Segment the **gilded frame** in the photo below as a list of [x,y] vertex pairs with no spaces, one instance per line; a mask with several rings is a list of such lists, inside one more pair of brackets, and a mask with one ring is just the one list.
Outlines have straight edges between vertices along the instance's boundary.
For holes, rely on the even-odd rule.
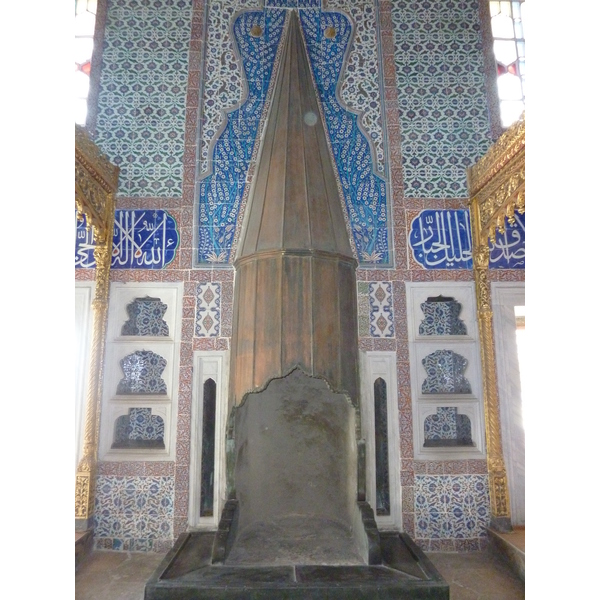
[[492,318],[491,293],[489,277],[489,240],[495,240],[497,230],[504,234],[506,217],[513,224],[515,212],[523,214],[525,210],[525,114],[506,131],[480,160],[467,171],[473,245],[473,257],[477,304],[478,323],[481,341],[481,358],[482,362],[488,471],[490,480],[491,527],[500,531],[510,531],[512,527],[510,516],[510,505],[505,464],[503,457],[500,424],[498,387],[497,381]]
[[75,135],[75,204],[78,219],[85,216],[88,227],[92,227],[95,245],[94,254],[96,265],[95,292],[92,304],[92,334],[88,385],[86,393],[85,419],[82,457],[77,467],[75,491],[75,516],[76,530],[89,529],[93,518],[100,408],[102,392],[103,369],[109,290],[109,278],[114,224],[115,196],[118,185],[119,168],[111,164],[89,137],[84,129],[76,124]]

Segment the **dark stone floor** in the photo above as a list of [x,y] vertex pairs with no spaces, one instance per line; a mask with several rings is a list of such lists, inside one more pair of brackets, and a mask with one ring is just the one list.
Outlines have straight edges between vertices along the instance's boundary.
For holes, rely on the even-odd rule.
[[[77,571],[75,580],[76,600],[143,600],[145,584],[163,559],[164,554],[96,551],[85,559]],[[426,553],[428,557],[450,586],[450,600],[520,600],[525,598],[525,585],[509,569],[502,561],[493,558],[487,553]]]

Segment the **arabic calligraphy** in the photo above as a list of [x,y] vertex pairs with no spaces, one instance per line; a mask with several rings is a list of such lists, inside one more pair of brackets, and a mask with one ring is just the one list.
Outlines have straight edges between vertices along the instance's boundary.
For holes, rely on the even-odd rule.
[[[411,223],[409,241],[415,260],[426,269],[473,269],[470,211],[465,209],[450,210],[423,210]],[[507,220],[505,234],[498,233],[494,244],[490,246],[490,268],[503,269],[525,268],[525,215],[515,214],[515,223],[511,226]]]
[[497,232],[495,243],[490,245],[490,255],[489,264],[490,268],[502,269],[525,268],[525,214],[514,213],[515,221],[513,225],[509,224],[507,218],[505,224],[505,231],[503,235]]
[[412,221],[409,237],[409,241],[415,260],[427,269],[472,269],[472,245],[469,210],[424,210]]
[[[115,215],[111,268],[118,269],[163,269],[174,259],[179,243],[179,236],[175,220],[168,212],[161,210],[116,210]],[[91,230],[87,231],[85,221],[77,221],[76,234],[75,263],[76,268],[95,268],[93,234]]]

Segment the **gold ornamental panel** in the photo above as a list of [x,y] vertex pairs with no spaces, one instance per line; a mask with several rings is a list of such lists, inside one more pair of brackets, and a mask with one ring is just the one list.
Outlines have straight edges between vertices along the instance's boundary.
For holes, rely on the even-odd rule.
[[75,507],[76,529],[88,529],[93,515],[100,407],[102,392],[103,367],[109,288],[109,276],[114,223],[115,199],[118,184],[119,168],[111,164],[89,137],[83,128],[76,125],[75,136],[75,204],[78,217],[85,217],[87,226],[92,228],[96,245],[94,255],[96,264],[95,293],[92,303],[93,322],[88,385],[86,396],[83,453],[77,469],[75,488]]
[[521,214],[525,213],[525,114],[503,134],[481,160],[467,171],[470,199],[471,224],[473,245],[473,259],[476,290],[478,322],[481,340],[481,353],[483,380],[488,472],[490,481],[491,527],[503,531],[511,530],[509,497],[506,470],[503,458],[499,408],[499,401],[494,344],[489,269],[490,243],[495,241],[497,231],[504,233],[506,219],[513,224],[515,211]]

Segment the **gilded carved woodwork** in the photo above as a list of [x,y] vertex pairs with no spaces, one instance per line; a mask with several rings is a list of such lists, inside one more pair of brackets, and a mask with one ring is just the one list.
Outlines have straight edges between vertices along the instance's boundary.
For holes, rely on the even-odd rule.
[[90,371],[86,396],[85,419],[82,457],[78,465],[76,477],[75,508],[75,517],[87,526],[89,519],[93,516],[97,449],[99,433],[100,405],[102,394],[103,368],[109,289],[109,277],[114,223],[115,195],[118,184],[119,168],[111,164],[90,139],[83,128],[76,126],[75,172],[75,200],[77,216],[85,216],[87,225],[92,227],[96,246],[94,252],[96,265],[95,294],[92,303],[92,334],[90,358]]
[[513,224],[515,210],[522,215],[525,211],[525,115],[504,133],[480,161],[469,169],[467,173],[471,203],[476,202],[478,206],[478,221],[476,225],[481,232],[485,232],[490,240],[495,241],[496,230],[504,233],[505,218],[508,217],[509,223]]
[[505,132],[483,158],[468,170],[474,269],[483,376],[485,423],[487,446],[487,459],[490,482],[490,495],[492,524],[500,528],[510,528],[510,503],[506,470],[503,457],[500,425],[499,402],[493,332],[491,294],[489,271],[490,241],[495,241],[497,230],[504,234],[505,218],[513,224],[515,211],[525,213],[525,121],[524,116]]

